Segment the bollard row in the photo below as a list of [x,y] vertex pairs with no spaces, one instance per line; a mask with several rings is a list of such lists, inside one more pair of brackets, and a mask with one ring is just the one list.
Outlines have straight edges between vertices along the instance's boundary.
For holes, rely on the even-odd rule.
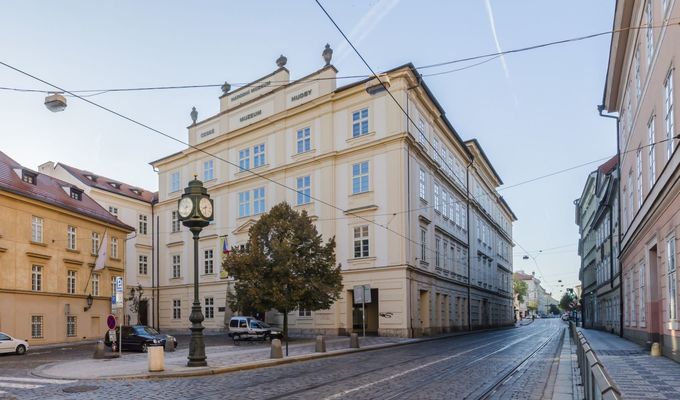
[[570,333],[577,347],[577,356],[578,364],[583,382],[585,400],[596,399],[618,400],[623,398],[619,390],[611,378],[606,372],[603,366],[590,346],[582,332],[578,331],[574,323],[570,321]]

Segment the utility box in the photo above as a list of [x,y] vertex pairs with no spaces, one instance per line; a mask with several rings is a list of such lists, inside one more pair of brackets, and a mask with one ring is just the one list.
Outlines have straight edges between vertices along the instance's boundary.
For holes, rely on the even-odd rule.
[[164,370],[164,346],[148,346],[147,350],[148,358],[148,368],[149,372],[159,372]]

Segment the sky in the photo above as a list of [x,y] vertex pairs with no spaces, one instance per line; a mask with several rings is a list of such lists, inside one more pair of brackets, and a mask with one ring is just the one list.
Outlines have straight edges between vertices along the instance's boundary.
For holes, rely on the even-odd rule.
[[[0,21],[0,61],[69,90],[99,89],[250,82],[273,71],[279,54],[286,55],[292,80],[304,76],[324,65],[320,55],[326,42],[334,49],[333,63],[340,75],[367,75],[369,71],[313,0],[228,2],[220,1],[99,1],[4,1]],[[616,151],[615,121],[598,116],[597,106],[602,100],[611,37],[607,35],[593,39],[507,55],[471,68],[435,76],[426,75],[469,66],[472,62],[420,70],[427,84],[446,111],[446,115],[464,141],[476,137],[505,184],[498,189],[519,219],[514,225],[514,270],[534,271],[555,298],[577,282],[580,260],[577,254],[578,233],[573,202],[579,198],[589,172],[599,166],[598,162],[531,183],[521,183],[553,172],[613,156]],[[576,0],[572,1],[426,0],[320,1],[376,72],[410,62],[418,66],[503,51],[611,30],[614,1]],[[159,181],[149,162],[184,149],[182,145],[71,97],[65,112],[52,113],[43,106],[45,94],[0,90],[0,150],[33,170],[46,161],[62,162],[154,191]],[[87,98],[174,137],[186,141],[191,109],[195,105],[201,119],[219,112],[219,87],[195,89],[103,93]],[[0,65],[0,87],[50,90],[48,86]]]

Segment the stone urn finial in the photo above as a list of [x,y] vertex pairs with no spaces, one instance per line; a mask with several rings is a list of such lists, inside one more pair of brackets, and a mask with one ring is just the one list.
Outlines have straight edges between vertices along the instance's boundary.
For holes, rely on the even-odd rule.
[[190,116],[192,120],[194,125],[195,125],[197,120],[198,114],[196,107],[192,107],[192,112],[191,110]]
[[281,54],[279,58],[276,61],[277,66],[280,68],[284,67],[285,66],[287,62],[287,58],[283,55]]
[[223,93],[223,94],[227,94],[231,89],[231,85],[227,82],[225,81],[223,85],[222,84],[221,89]]
[[329,47],[331,46],[327,43],[322,53],[322,56],[325,62],[325,66],[331,65],[330,64],[332,58],[333,52],[333,50]]

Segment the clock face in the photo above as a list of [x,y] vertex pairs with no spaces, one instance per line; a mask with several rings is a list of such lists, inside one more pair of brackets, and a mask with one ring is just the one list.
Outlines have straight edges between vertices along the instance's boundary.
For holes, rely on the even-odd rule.
[[212,204],[208,198],[203,198],[200,200],[199,207],[200,211],[202,215],[206,218],[210,218],[212,216],[213,210]]
[[190,198],[186,197],[179,202],[179,206],[178,211],[181,217],[184,218],[188,217],[191,213],[193,209],[193,204]]

